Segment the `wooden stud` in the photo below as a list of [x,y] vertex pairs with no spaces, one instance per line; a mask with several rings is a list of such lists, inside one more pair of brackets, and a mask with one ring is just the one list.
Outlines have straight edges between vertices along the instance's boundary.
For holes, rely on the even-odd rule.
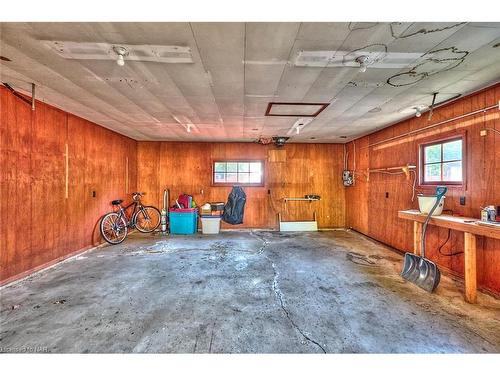
[[464,270],[465,284],[465,298],[466,302],[471,303],[477,303],[477,286],[476,263],[476,236],[473,234],[464,231],[464,256],[465,266]]
[[126,157],[125,175],[125,193],[128,194],[129,192],[129,159],[130,158]]
[[65,199],[68,199],[69,195],[69,154],[68,143],[65,143],[65,188]]

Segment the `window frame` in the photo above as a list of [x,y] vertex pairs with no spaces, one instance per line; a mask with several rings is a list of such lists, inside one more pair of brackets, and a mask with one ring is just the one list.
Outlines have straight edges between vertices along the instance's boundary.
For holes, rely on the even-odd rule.
[[[440,185],[458,187],[465,186],[466,182],[466,138],[464,134],[459,135],[454,135],[446,138],[442,138],[419,144],[419,172],[420,176],[419,183],[422,186],[433,186]],[[441,164],[441,179],[443,170],[442,165],[449,162],[453,162],[456,161],[462,161],[462,181],[425,181],[425,166],[432,164]],[[462,158],[443,162],[443,148],[441,145],[441,155],[440,162],[429,163],[425,164],[425,148],[430,146],[452,142],[458,140],[462,140]]]
[[[265,187],[265,178],[266,164],[264,159],[213,159],[212,162],[212,176],[211,178],[212,182],[211,186],[216,187],[230,187],[234,186],[253,187]],[[229,182],[215,182],[215,163],[254,163],[256,162],[261,163],[262,171],[262,177],[260,183],[251,183]]]

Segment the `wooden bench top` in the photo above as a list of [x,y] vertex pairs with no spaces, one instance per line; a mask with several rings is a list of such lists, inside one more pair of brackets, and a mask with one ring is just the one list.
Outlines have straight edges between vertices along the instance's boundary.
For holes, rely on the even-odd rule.
[[[495,226],[476,224],[480,219],[459,216],[455,216],[444,214],[437,216],[433,216],[429,222],[429,224],[469,233],[477,235],[500,239],[500,227],[493,227]],[[404,219],[411,220],[423,223],[426,219],[427,215],[417,210],[403,210],[398,212],[398,217]]]

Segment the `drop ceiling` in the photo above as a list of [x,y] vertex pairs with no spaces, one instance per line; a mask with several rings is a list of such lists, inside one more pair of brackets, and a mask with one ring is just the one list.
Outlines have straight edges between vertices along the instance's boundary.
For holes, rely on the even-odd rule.
[[[500,23],[214,23],[2,23],[0,31],[0,55],[12,61],[0,60],[0,79],[22,92],[29,92],[32,81],[37,85],[37,98],[137,140],[218,141],[253,141],[259,138],[290,134],[292,142],[345,142],[387,126],[409,116],[403,109],[432,103],[432,93],[439,92],[438,101],[469,93],[500,80]],[[265,116],[269,102],[290,103],[329,103],[325,109],[295,132],[301,116]],[[123,66],[117,66],[112,46],[124,46],[131,51]],[[372,58],[365,72],[361,72],[355,58],[360,56]]]

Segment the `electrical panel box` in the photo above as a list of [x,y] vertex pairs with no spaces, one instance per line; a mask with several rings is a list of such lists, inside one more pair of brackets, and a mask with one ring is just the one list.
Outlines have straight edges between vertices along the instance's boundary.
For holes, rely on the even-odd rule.
[[354,175],[353,171],[345,170],[344,170],[342,175],[343,185],[346,187],[353,186],[354,184]]

